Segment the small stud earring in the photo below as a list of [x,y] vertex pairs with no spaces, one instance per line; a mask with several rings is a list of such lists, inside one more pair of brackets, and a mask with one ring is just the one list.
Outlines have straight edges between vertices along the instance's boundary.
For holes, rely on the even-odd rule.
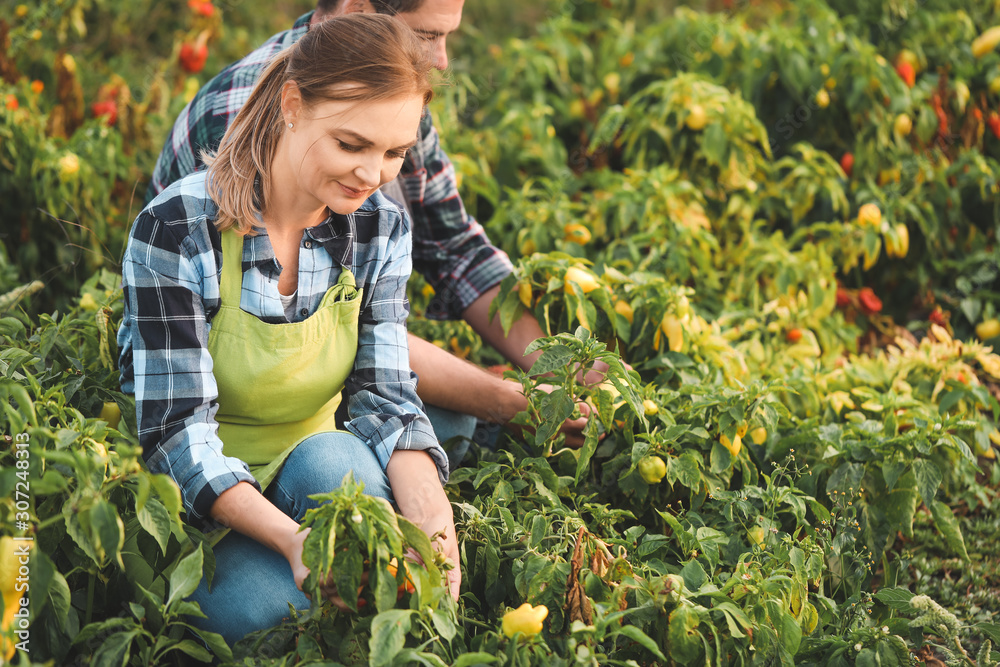
[[294,125],[293,123],[289,123],[288,126],[289,129],[291,129],[295,126]]

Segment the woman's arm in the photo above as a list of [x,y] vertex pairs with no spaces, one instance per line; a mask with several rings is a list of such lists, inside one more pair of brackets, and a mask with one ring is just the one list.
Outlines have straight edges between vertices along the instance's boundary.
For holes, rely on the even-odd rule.
[[[276,507],[249,483],[241,482],[221,493],[212,506],[211,515],[214,520],[257,541],[285,557],[289,563],[296,586],[301,590],[304,582],[310,571],[302,560],[304,542],[311,529],[299,530],[299,524]],[[330,602],[343,611],[352,611],[338,594],[337,588],[332,579],[319,583],[323,594]]]
[[302,583],[309,570],[302,564],[301,553],[306,531],[298,532],[299,524],[279,509],[250,484],[241,482],[221,493],[211,507],[211,516],[222,525],[237,531],[257,541],[285,557],[291,565],[297,586],[301,589]]
[[122,391],[135,394],[138,435],[146,464],[152,472],[170,475],[178,484],[189,522],[198,527],[213,528],[209,510],[219,494],[240,482],[257,485],[244,461],[224,456],[213,413],[218,392],[207,347],[208,329],[206,312],[218,304],[218,268],[205,221],[186,208],[185,202],[196,201],[194,197],[177,197],[157,206],[158,215],[148,209],[139,214],[133,226],[122,266],[125,311],[119,334]]
[[429,536],[443,532],[436,545],[451,561],[454,567],[448,571],[448,581],[453,598],[458,599],[461,582],[460,558],[451,504],[448,500],[438,479],[436,464],[425,451],[397,450],[391,456],[387,470],[389,481],[400,513],[418,526]]
[[[408,221],[394,206],[379,209],[376,220],[356,216],[359,225],[378,225],[378,242],[357,247],[355,253],[359,266],[371,267],[373,274],[365,276],[366,304],[359,320],[359,345],[354,369],[348,381],[349,419],[345,427],[366,442],[375,452],[388,477],[393,494],[402,514],[422,528],[430,536],[444,530],[445,539],[439,544],[456,565],[449,577],[453,595],[457,598],[460,579],[458,552],[452,509],[442,487],[448,473],[447,457],[437,440],[416,393],[416,379],[411,371],[405,324],[409,309],[405,291],[411,268]],[[377,255],[375,263],[367,255]]]
[[[408,218],[403,219],[398,208],[387,203],[377,209],[359,210],[354,217],[358,229],[356,242],[353,254],[359,283],[364,291],[364,304],[359,317],[358,346],[354,367],[346,383],[346,393],[349,397],[346,429],[361,438],[375,453],[383,469],[387,468],[391,456],[395,450],[425,450],[434,461],[442,484],[448,477],[448,459],[437,439],[416,392],[416,378],[411,370],[406,328],[409,305],[406,295],[406,286],[411,270]],[[384,200],[380,196],[370,201]]]

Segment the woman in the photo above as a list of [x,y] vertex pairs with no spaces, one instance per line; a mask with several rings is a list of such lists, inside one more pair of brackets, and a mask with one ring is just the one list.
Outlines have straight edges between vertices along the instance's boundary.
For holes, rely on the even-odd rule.
[[[171,475],[181,489],[188,520],[206,530],[231,528],[215,545],[216,569],[210,593],[205,580],[193,596],[209,618],[197,623],[233,643],[249,632],[274,625],[287,615],[288,606],[309,607],[300,587],[308,572],[301,559],[304,534],[297,523],[314,503],[307,496],[335,488],[348,470],[363,482],[367,493],[395,500],[400,512],[431,534],[444,530],[441,546],[454,563],[459,562],[451,508],[441,486],[448,473],[447,460],[417,399],[406,346],[406,283],[411,269],[409,220],[376,189],[396,176],[408,147],[414,143],[423,107],[430,100],[429,67],[419,42],[402,23],[381,15],[354,14],[321,23],[268,66],[204,172],[180,179],[150,203],[134,223],[124,261],[125,314],[119,334],[123,390],[135,393],[139,436],[149,469]],[[336,431],[335,414],[345,385],[350,398],[345,431]],[[456,567],[449,578],[456,598],[460,575]],[[326,597],[343,606],[330,588]]]

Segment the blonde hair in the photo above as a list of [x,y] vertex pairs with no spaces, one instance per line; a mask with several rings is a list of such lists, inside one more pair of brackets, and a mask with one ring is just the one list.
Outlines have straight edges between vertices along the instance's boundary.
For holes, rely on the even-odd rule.
[[208,167],[208,192],[220,210],[215,226],[222,232],[234,226],[240,234],[251,234],[256,219],[265,208],[264,193],[269,192],[271,180],[270,170],[279,140],[285,130],[281,106],[281,92],[286,81],[297,83],[304,108],[327,101],[365,102],[386,100],[411,94],[420,95],[426,105],[433,95],[430,79],[431,62],[419,40],[405,24],[387,15],[354,13],[327,20],[314,26],[294,45],[276,55],[255,85],[247,101],[227,129],[215,154],[203,154],[203,160]]

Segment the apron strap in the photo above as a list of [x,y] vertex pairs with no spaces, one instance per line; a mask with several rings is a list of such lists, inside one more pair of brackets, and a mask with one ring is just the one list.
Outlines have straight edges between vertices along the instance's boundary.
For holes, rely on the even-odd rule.
[[244,237],[232,230],[227,230],[221,234],[222,248],[222,269],[220,281],[220,298],[223,306],[239,307],[242,288],[242,262]]

